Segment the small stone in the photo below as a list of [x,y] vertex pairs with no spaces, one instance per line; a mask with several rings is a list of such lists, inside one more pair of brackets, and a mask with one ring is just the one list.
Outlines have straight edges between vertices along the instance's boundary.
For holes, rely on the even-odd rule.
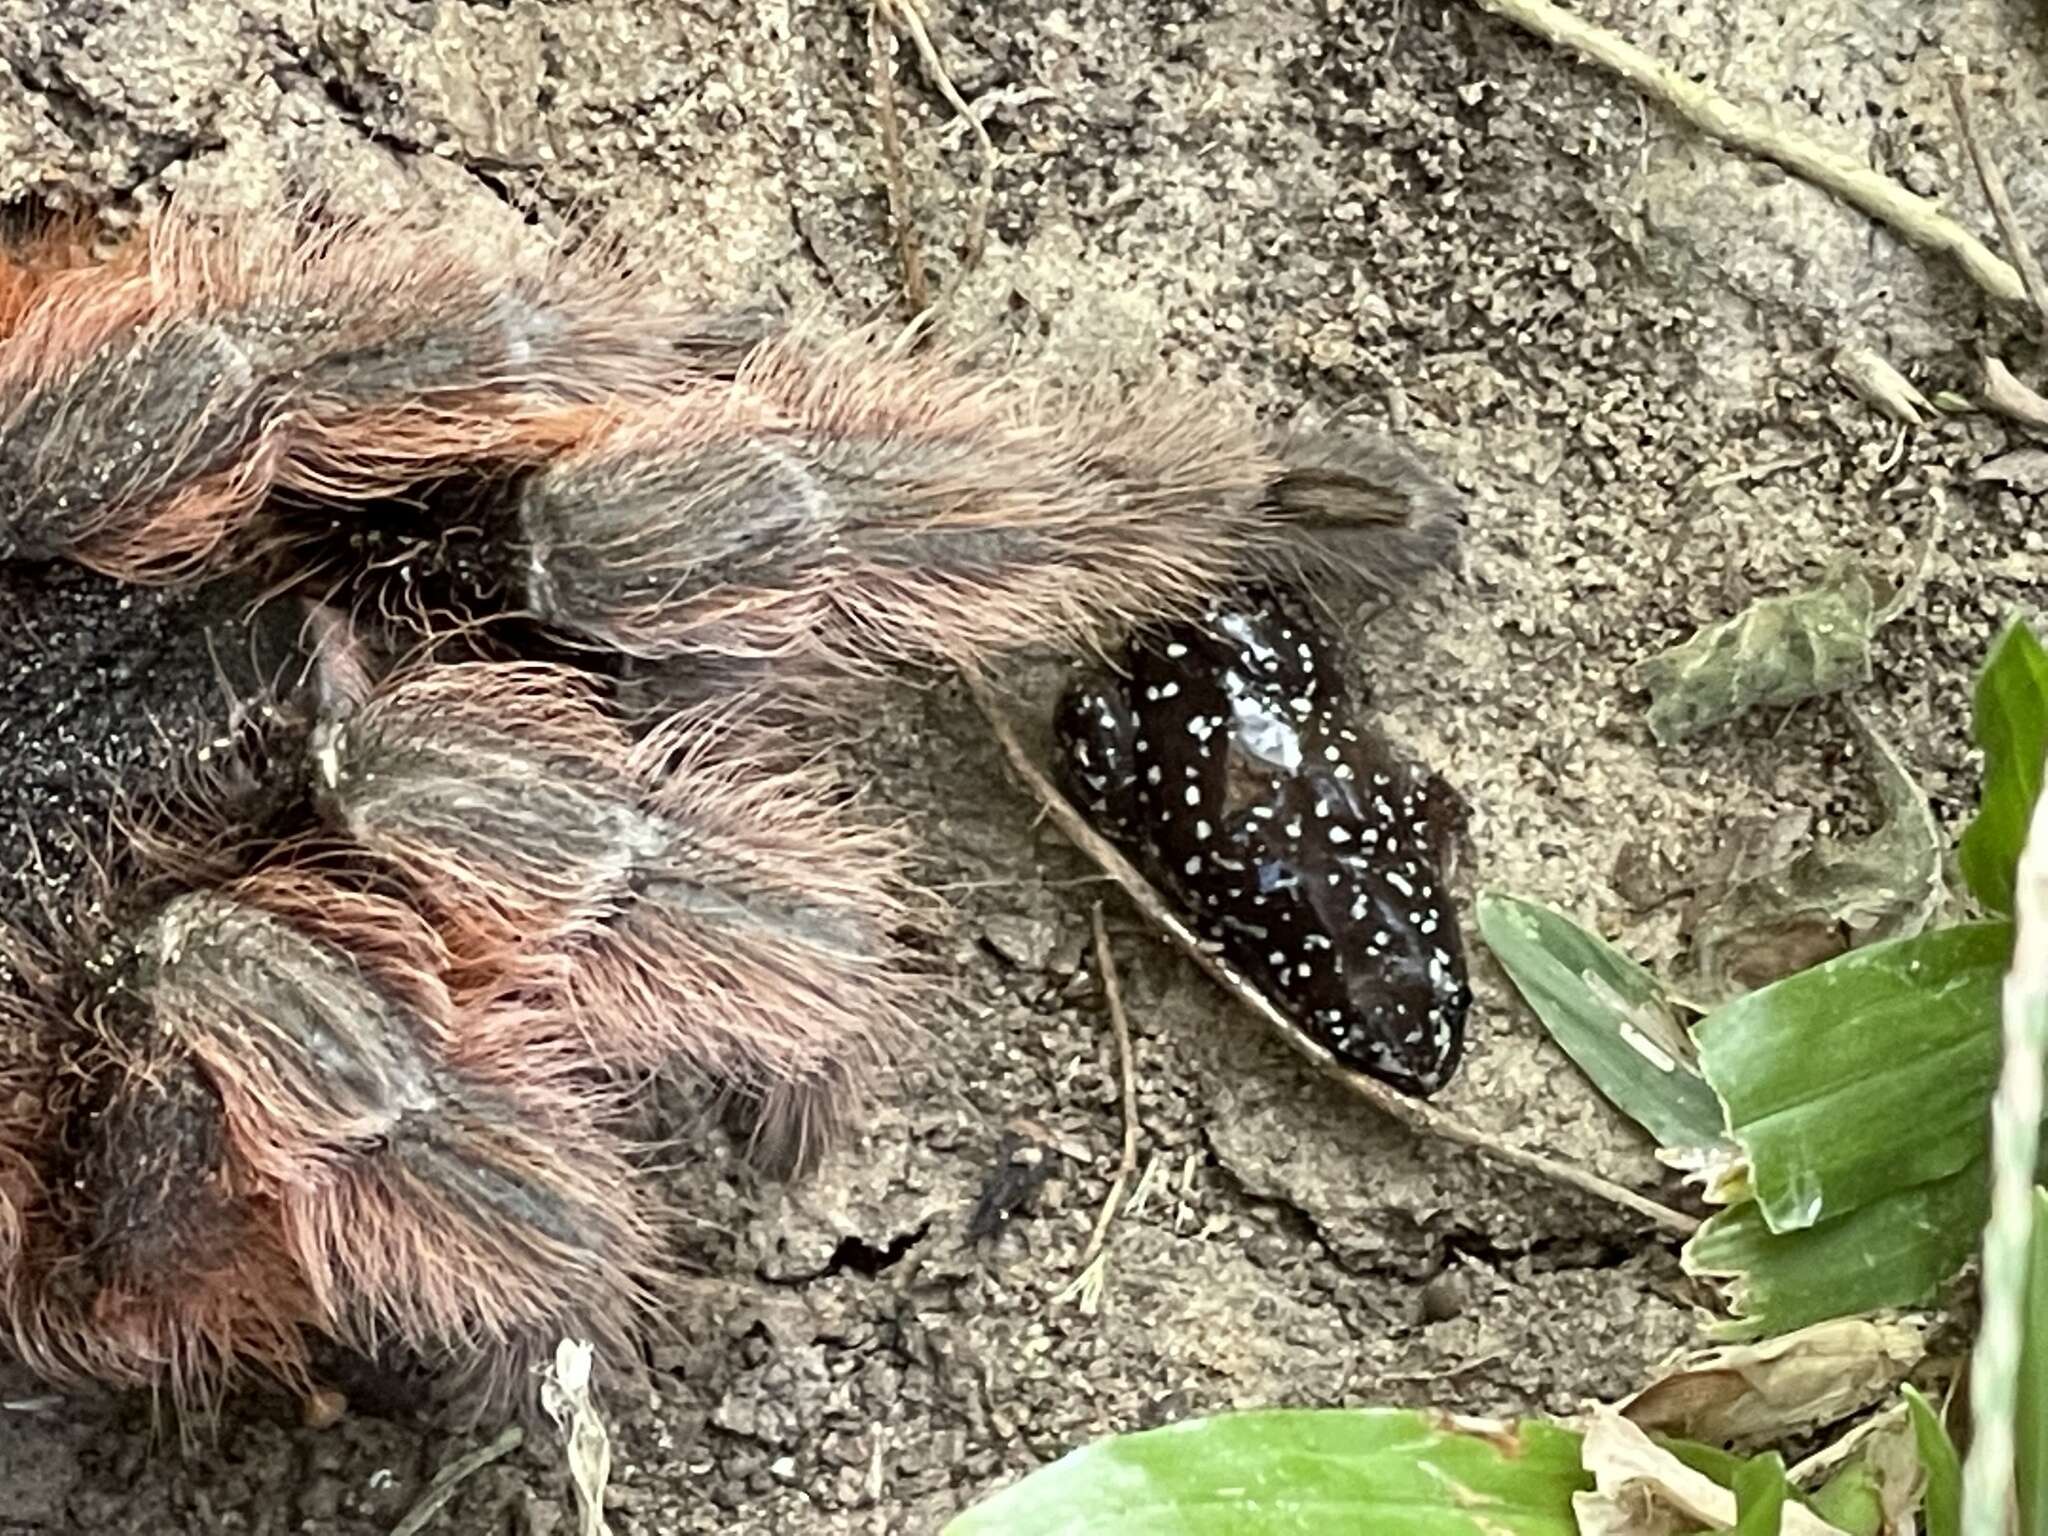
[[1423,1323],[1436,1323],[1450,1320],[1460,1315],[1464,1308],[1464,1286],[1457,1272],[1448,1269],[1438,1273],[1423,1285],[1421,1292],[1421,1314]]
[[984,920],[982,940],[998,957],[1017,969],[1028,971],[1041,971],[1048,965],[1060,934],[1056,924],[1028,917],[999,914]]

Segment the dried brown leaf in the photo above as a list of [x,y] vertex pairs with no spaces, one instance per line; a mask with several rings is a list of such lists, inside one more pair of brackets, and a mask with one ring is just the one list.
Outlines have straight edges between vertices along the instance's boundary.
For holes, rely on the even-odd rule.
[[1877,831],[1860,840],[1823,839],[1789,857],[1779,836],[1733,861],[1726,886],[1704,888],[1693,908],[1695,992],[1702,1001],[1720,1002],[1809,968],[1850,949],[1921,932],[1943,900],[1941,833],[1926,799],[1895,750],[1856,710],[1848,709],[1886,817]]
[[1841,1420],[1885,1397],[1925,1353],[1924,1332],[1907,1324],[1850,1318],[1830,1321],[1756,1344],[1710,1349],[1685,1356],[1662,1378],[1620,1406],[1626,1418],[1643,1428],[1721,1446],[1742,1447],[1776,1443],[1795,1433]]

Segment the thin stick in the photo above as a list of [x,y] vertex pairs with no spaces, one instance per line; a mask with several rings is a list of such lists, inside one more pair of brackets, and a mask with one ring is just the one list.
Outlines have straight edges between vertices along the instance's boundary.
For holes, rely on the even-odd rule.
[[1929,505],[1919,542],[1919,552],[1914,564],[1901,578],[1891,598],[1872,617],[1872,629],[1880,628],[1892,622],[1910,609],[1923,592],[1937,552],[1944,547],[1947,504],[1942,485],[1929,484]]
[[2048,430],[2048,401],[2020,381],[1997,357],[1985,356],[1982,361],[1984,382],[1983,399],[1987,406],[2010,419],[2038,431]]
[[524,1430],[517,1424],[508,1427],[489,1443],[450,1462],[438,1472],[424,1495],[392,1531],[391,1536],[414,1536],[425,1528],[452,1497],[462,1482],[486,1466],[509,1454],[523,1442]]
[[1018,777],[1026,784],[1064,835],[1100,866],[1146,916],[1214,980],[1324,1076],[1416,1133],[1465,1146],[1492,1160],[1620,1206],[1677,1235],[1689,1237],[1699,1228],[1696,1220],[1578,1166],[1502,1142],[1432,1106],[1400,1094],[1364,1074],[1349,1069],[1309,1039],[1262,994],[1227,965],[1180,918],[1144,877],[1089,825],[1030,758],[984,679],[963,669],[963,679]]
[[2048,432],[2048,401],[2021,383],[1998,357],[1985,357],[1985,403],[2000,416],[2042,432]]
[[948,305],[963,282],[979,264],[985,248],[988,218],[993,199],[996,150],[985,126],[962,98],[937,51],[924,22],[925,0],[875,0],[876,6],[914,42],[931,83],[975,137],[980,157],[980,171],[959,266],[930,308],[937,311]]
[[1081,1261],[1085,1268],[1102,1250],[1111,1224],[1138,1165],[1138,1128],[1133,1057],[1128,1021],[1122,1001],[1120,985],[1104,920],[1101,902],[1093,904],[1092,919],[1097,963],[1117,1044],[1120,1066],[1123,1137],[1119,1170],[1095,1222],[1095,1227]]
[[1483,9],[1502,16],[1551,43],[1571,49],[1622,78],[1717,141],[1775,163],[1886,224],[1912,244],[1952,257],[1985,292],[2004,302],[2025,303],[2028,293],[2020,274],[1955,220],[1859,161],[1804,136],[1778,129],[1757,115],[1746,112],[1603,28],[1586,23],[1545,0],[1476,0]]
[[2026,293],[2044,330],[2048,332],[2048,286],[2031,245],[2020,228],[1999,166],[1982,147],[1975,132],[1969,99],[1969,76],[1960,67],[1947,81],[1959,132],[2012,262],[2017,265]]
[[884,36],[882,11],[887,0],[871,0],[868,18],[868,33],[872,75],[877,101],[877,117],[882,143],[885,185],[888,197],[889,213],[902,270],[905,294],[914,317],[930,308],[929,284],[915,228],[894,87],[893,70]]

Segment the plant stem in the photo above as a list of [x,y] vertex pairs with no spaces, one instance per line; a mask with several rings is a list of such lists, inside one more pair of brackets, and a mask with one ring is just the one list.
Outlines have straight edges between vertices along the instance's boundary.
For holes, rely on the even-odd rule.
[[2014,1487],[2015,1419],[2043,1092],[2044,1057],[2048,1057],[2048,796],[2038,796],[2016,874],[2014,896],[2015,944],[2003,998],[2004,1058],[1991,1116],[1992,1184],[1991,1214],[1983,1236],[1982,1315],[1971,1363],[1972,1441],[1963,1472],[1962,1536],[2005,1536]]

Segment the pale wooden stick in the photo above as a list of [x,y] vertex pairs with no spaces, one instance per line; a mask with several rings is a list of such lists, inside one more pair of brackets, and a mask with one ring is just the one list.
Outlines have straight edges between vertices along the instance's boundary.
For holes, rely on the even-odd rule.
[[1133,1054],[1127,1016],[1123,1005],[1120,986],[1100,902],[1093,905],[1092,918],[1096,957],[1119,1053],[1123,1134],[1120,1167],[1101,1210],[1081,1262],[1084,1268],[1100,1253],[1138,1162],[1138,1125]]
[[1609,31],[1574,16],[1546,0],[1477,0],[1478,4],[1550,42],[1572,50],[1617,75],[1717,141],[1771,161],[1891,227],[1909,243],[1952,257],[1983,290],[2002,302],[2025,303],[2028,293],[2019,272],[1937,207],[1851,157],[1804,136],[1777,128],[1759,115],[1741,109]]
[[1969,99],[1968,73],[1958,70],[1947,81],[1960,135],[2003,240],[2044,331],[2048,331],[2048,286],[2031,245],[2019,226],[2000,167],[1982,147],[1976,135]]

